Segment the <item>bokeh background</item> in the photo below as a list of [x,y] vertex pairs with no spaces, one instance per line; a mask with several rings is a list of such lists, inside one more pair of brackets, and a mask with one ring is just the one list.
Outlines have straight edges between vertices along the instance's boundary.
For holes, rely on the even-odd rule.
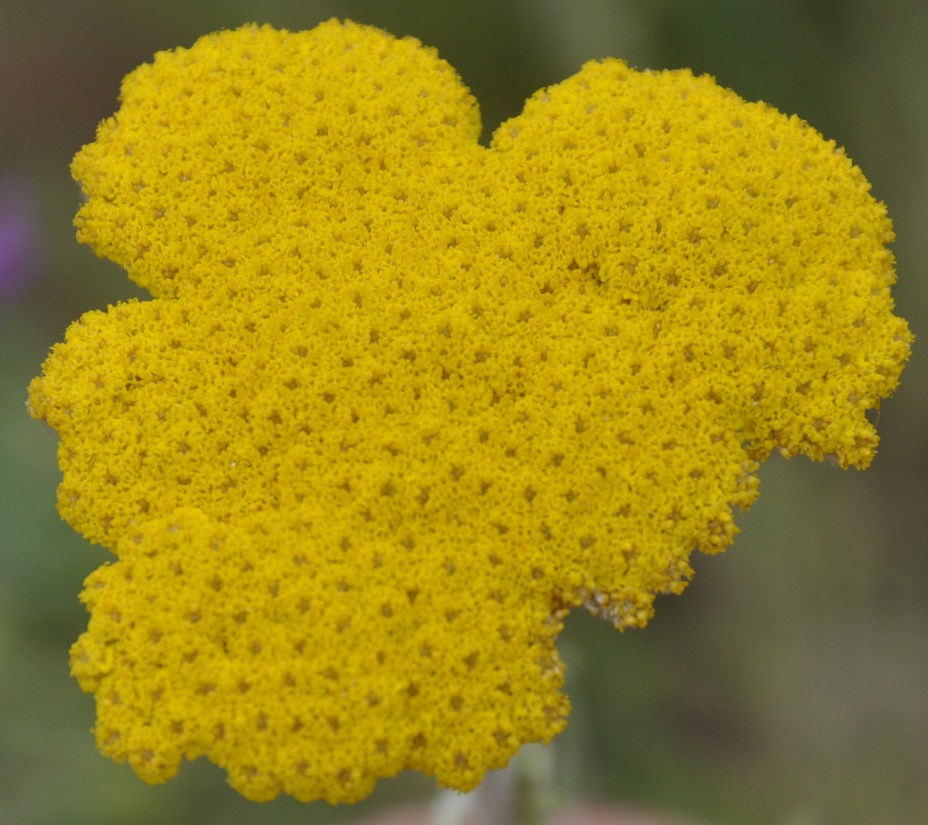
[[573,615],[561,645],[574,707],[570,729],[556,742],[557,789],[564,799],[622,800],[726,825],[917,825],[928,821],[928,420],[925,343],[928,338],[928,14],[923,0],[449,0],[257,0],[129,2],[122,0],[0,2],[0,681],[0,823],[7,825],[341,823],[435,791],[431,781],[412,775],[383,782],[371,799],[351,809],[281,800],[259,806],[228,790],[221,772],[201,759],[163,787],[150,787],[96,754],[90,732],[94,705],[67,673],[68,648],[87,620],[77,598],[84,577],[107,556],[70,531],[54,513],[56,436],[25,414],[25,389],[50,347],[80,313],[137,294],[118,268],[75,243],[71,223],[80,195],[68,172],[70,157],[116,107],[120,77],[160,49],[189,44],[208,31],[256,20],[299,30],[336,15],[374,24],[435,46],[455,66],[481,102],[486,136],[536,89],[572,75],[586,59],[614,55],[641,67],[693,67],[750,98],[799,114],[848,149],[896,220],[899,309],[920,336],[900,390],[880,411],[881,450],[866,474],[776,458],[762,468],[762,496],[740,522],[743,532],[726,556],[696,559],[697,578],[682,598],[664,597],[649,628],[621,635],[586,615]]

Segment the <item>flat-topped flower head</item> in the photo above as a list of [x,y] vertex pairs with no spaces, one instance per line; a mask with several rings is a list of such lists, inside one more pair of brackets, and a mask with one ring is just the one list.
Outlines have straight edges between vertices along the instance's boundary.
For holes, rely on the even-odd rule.
[[207,755],[250,799],[358,800],[381,778],[414,768],[453,788],[469,790],[526,742],[548,741],[563,728],[568,709],[555,642],[567,610],[585,605],[621,628],[646,624],[656,594],[682,592],[690,577],[692,550],[720,551],[734,538],[733,510],[752,504],[758,463],[775,450],[864,467],[878,440],[865,414],[893,391],[909,351],[910,332],[892,312],[891,224],[858,168],[811,127],[684,71],[638,72],[615,59],[589,63],[567,81],[539,92],[482,147],[476,103],[450,67],[417,41],[334,20],[301,34],[253,26],[206,36],[190,48],[163,53],[125,78],[120,109],[77,156],[72,169],[88,198],[76,218],[80,239],[120,265],[154,297],[83,315],[54,349],[30,392],[31,409],[61,434],[60,511],[75,528],[117,557],[86,580],[89,628],[73,647],[72,672],[96,698],[98,747],[152,783],[172,777],[182,760]]

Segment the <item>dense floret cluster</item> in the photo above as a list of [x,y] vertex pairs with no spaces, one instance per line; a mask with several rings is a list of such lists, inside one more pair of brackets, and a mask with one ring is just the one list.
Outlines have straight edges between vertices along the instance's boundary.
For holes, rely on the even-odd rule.
[[865,467],[877,442],[865,413],[893,390],[910,348],[907,325],[892,314],[891,224],[858,168],[809,126],[684,71],[638,72],[615,60],[589,63],[568,80],[538,93],[482,147],[476,103],[450,67],[417,41],[333,20],[302,34],[253,26],[207,36],[188,49],[164,52],[125,79],[120,110],[73,162],[87,199],[77,218],[80,239],[119,264],[154,297],[83,315],[54,350],[30,390],[31,409],[61,434],[60,512],[75,528],[118,558],[89,576],[84,595],[92,619],[73,651],[73,673],[97,698],[99,747],[152,783],[170,778],[183,760],[208,755],[246,797],[357,800],[381,778],[412,768],[468,790],[527,742],[548,740],[564,727],[567,710],[555,641],[567,611],[583,604],[622,628],[646,624],[656,595],[685,589],[693,549],[722,550],[735,535],[732,512],[755,499],[757,464],[774,450]]

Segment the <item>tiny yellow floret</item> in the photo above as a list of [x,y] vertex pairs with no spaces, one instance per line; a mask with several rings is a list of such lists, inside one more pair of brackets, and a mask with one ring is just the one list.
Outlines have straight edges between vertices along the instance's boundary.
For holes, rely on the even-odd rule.
[[684,71],[636,71],[616,59],[588,63],[572,78],[539,92],[482,147],[477,104],[449,65],[415,40],[332,20],[300,34],[254,26],[208,35],[189,48],[161,53],[124,79],[121,108],[74,159],[73,172],[88,198],[76,218],[79,239],[120,265],[154,297],[88,313],[73,324],[30,387],[30,410],[61,434],[59,511],[76,529],[117,556],[88,578],[83,596],[92,618],[72,652],[72,673],[96,698],[98,747],[151,783],[171,778],[183,760],[207,755],[249,799],[359,800],[381,779],[414,768],[457,790],[470,790],[527,742],[548,741],[564,727],[568,707],[555,643],[568,610],[584,605],[621,628],[646,625],[657,594],[682,592],[692,575],[691,552],[724,550],[736,532],[732,514],[757,496],[757,464],[774,451],[865,467],[878,440],[865,414],[894,390],[911,346],[906,323],[893,315],[891,224],[858,167],[809,126]]

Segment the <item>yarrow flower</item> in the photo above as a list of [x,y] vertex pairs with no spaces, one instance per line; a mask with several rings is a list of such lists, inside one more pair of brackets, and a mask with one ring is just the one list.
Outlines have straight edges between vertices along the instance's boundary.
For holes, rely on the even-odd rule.
[[865,414],[893,391],[910,349],[910,331],[892,312],[891,224],[858,167],[808,125],[684,71],[637,71],[614,59],[588,63],[574,76],[537,94],[482,147],[477,104],[448,65],[418,41],[334,20],[300,34],[254,26],[208,35],[189,48],[163,52],[124,79],[121,109],[77,155],[72,170],[88,198],[76,218],[79,239],[119,264],[154,297],[88,313],[73,324],[30,387],[30,410],[61,434],[59,511],[76,529],[117,556],[85,582],[90,625],[72,649],[72,673],[96,701],[99,749],[152,783],[171,778],[183,760],[207,755],[249,799],[358,800],[381,779],[412,768],[463,791],[506,762],[523,743],[551,740],[569,712],[555,643],[567,611],[583,605],[621,628],[646,625],[656,595],[686,588],[692,551],[720,552],[735,535],[732,510],[748,508],[757,494],[757,464],[774,451],[865,467],[878,440]]

